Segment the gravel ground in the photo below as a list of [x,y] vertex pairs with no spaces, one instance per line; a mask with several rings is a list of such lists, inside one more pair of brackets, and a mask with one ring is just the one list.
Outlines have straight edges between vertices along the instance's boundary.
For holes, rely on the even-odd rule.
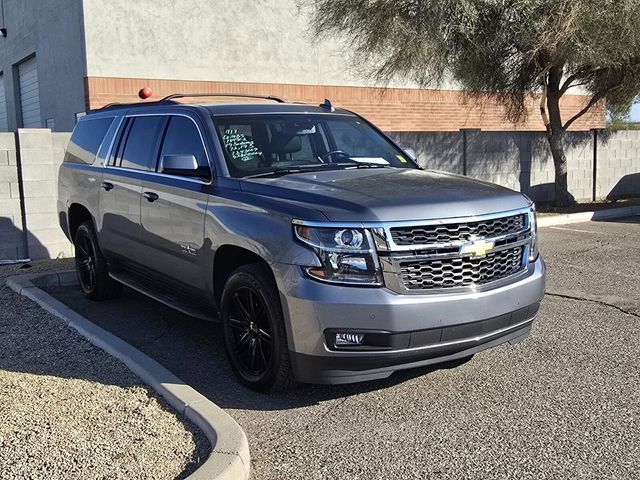
[[[184,316],[128,290],[122,298],[102,304],[99,309],[82,298],[74,288],[59,289],[51,293],[87,317],[147,352],[228,412],[246,430],[252,454],[252,473],[254,480],[305,479],[638,479],[640,462],[640,218],[603,222],[594,222],[540,229],[541,248],[548,265],[547,294],[531,336],[524,343],[487,350],[457,368],[400,372],[383,381],[343,386],[302,386],[286,394],[260,395],[241,387],[231,373],[224,354],[219,327]],[[133,324],[121,312],[136,316]]]
[[18,266],[0,266],[0,433],[0,479],[170,479],[184,476],[198,467],[208,454],[208,442],[195,426],[175,415],[164,401],[151,392],[121,363],[94,346],[29,300],[16,294],[6,286],[6,277],[22,273],[72,268],[72,263],[67,260],[35,263],[31,269],[22,269]]

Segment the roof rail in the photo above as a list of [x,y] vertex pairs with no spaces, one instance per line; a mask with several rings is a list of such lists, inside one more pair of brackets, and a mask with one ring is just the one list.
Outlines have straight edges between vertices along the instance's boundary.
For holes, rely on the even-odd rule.
[[285,100],[279,97],[275,96],[266,96],[247,94],[214,93],[199,93],[185,94],[177,93],[165,97],[160,100],[160,102],[164,101],[168,101],[179,98],[200,97],[209,97],[213,96],[224,97],[231,97],[254,98],[261,99],[272,100],[279,103],[285,103]]
[[176,93],[157,100],[148,102],[126,103],[115,102],[107,104],[93,111],[98,111],[114,107],[135,107],[151,105],[157,105],[165,103],[175,103],[174,99],[194,97],[208,97],[212,96],[231,97],[253,98],[271,100],[280,103],[286,103],[284,99],[276,96],[266,96],[246,94],[211,93],[200,93],[186,94]]
[[[126,103],[116,102],[110,103],[96,109],[92,109],[92,111],[99,111],[113,107],[129,107],[148,106],[161,104],[164,100],[160,100],[156,101],[146,102]],[[171,103],[176,103],[172,102],[168,101]]]

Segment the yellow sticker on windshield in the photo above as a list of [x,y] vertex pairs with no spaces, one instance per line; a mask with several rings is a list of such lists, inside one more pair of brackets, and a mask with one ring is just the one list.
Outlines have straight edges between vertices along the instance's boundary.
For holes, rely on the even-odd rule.
[[396,156],[400,162],[405,163],[407,163],[407,160],[401,155],[396,155]]

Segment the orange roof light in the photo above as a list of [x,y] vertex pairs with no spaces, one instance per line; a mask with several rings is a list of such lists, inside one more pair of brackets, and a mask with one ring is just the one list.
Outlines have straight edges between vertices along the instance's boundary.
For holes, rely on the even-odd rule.
[[143,87],[138,93],[138,96],[143,100],[144,100],[152,96],[153,93],[151,89],[147,87]]

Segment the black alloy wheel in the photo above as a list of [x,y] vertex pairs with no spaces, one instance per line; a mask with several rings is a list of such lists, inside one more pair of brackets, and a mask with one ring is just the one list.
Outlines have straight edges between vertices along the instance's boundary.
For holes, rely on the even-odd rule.
[[97,239],[92,222],[88,221],[80,225],[77,230],[74,238],[75,256],[75,263],[80,286],[85,296],[92,300],[101,300],[115,296],[122,290],[122,285],[110,278],[107,263],[99,247]]
[[269,366],[272,355],[272,334],[270,325],[266,317],[267,313],[266,305],[258,293],[250,287],[241,287],[233,292],[228,321],[229,327],[232,332],[234,351],[240,365],[245,373],[252,376],[260,376],[264,374]]
[[78,235],[75,246],[76,250],[76,263],[78,276],[81,287],[86,294],[94,291],[96,287],[96,272],[95,268],[96,262],[96,256],[95,251],[88,236],[86,235]]
[[225,285],[220,304],[225,347],[232,368],[243,384],[252,389],[259,391],[285,390],[293,384],[282,310],[278,293],[273,276],[267,265],[257,263],[242,266],[231,274]]

